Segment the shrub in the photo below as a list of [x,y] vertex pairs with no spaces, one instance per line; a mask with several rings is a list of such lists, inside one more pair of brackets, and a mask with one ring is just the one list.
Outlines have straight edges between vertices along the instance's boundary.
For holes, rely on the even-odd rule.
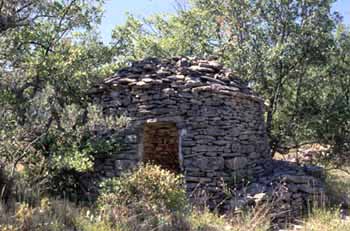
[[116,224],[125,223],[129,229],[132,225],[133,228],[147,230],[156,227],[165,227],[171,225],[186,226],[183,217],[187,212],[189,208],[183,184],[183,178],[159,167],[160,166],[146,165],[142,165],[133,171],[125,174],[120,177],[103,182],[102,187],[102,192],[98,201],[100,208],[111,221]]

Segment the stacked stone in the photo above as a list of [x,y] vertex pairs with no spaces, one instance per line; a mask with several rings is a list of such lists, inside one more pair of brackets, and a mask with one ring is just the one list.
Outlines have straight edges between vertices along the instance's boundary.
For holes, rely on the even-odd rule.
[[120,143],[120,147],[112,153],[108,153],[107,155],[96,155],[94,163],[94,167],[95,177],[101,181],[108,178],[119,176],[124,172],[134,167],[139,163],[140,159],[136,154],[135,156],[135,151],[138,147],[137,138],[132,132],[129,128],[119,130],[116,134],[116,132],[112,130],[108,130],[102,131],[98,130],[98,135],[106,139],[115,139]]
[[295,221],[311,209],[317,206],[324,205],[327,199],[325,192],[324,182],[325,174],[323,168],[309,165],[300,166],[295,163],[284,161],[270,160],[272,167],[270,172],[266,172],[264,175],[240,188],[234,188],[232,197],[227,199],[227,203],[223,203],[226,211],[239,211],[244,208],[265,204],[270,210],[270,216],[277,229],[285,225]]
[[[115,153],[110,157],[101,160],[97,160],[96,169],[102,173],[101,177],[119,176],[122,172],[135,166],[145,160],[144,151],[144,134],[147,124],[160,123],[168,123],[175,124],[179,134],[178,147],[180,168],[185,177],[187,190],[191,192],[199,188],[205,189],[214,204],[223,203],[224,210],[231,210],[257,198],[274,198],[277,185],[285,185],[286,191],[280,195],[284,197],[276,208],[285,208],[293,213],[297,213],[307,204],[309,199],[322,194],[322,182],[313,176],[309,176],[307,170],[296,167],[289,167],[271,160],[264,123],[264,117],[263,100],[253,93],[250,88],[229,69],[225,68],[213,59],[205,60],[194,58],[178,57],[170,59],[162,59],[150,58],[133,63],[128,67],[119,70],[116,75],[106,80],[92,89],[91,95],[96,103],[102,105],[105,114],[119,116],[127,116],[130,120],[130,126],[119,135],[124,138],[125,144],[123,149]],[[236,188],[239,193],[229,200],[222,189],[223,182]],[[240,196],[247,189],[239,188],[243,180],[249,180],[251,193]],[[158,160],[164,158],[157,156]]]
[[[187,183],[187,187],[190,191],[199,185],[204,185],[207,191],[212,192],[218,191],[222,181],[230,181],[246,177],[254,177],[262,174],[265,170],[266,160],[270,158],[263,117],[263,101],[248,88],[246,84],[231,71],[214,60],[205,60],[182,57],[184,58],[161,59],[150,58],[134,63],[130,66],[120,70],[113,76],[94,88],[92,93],[96,102],[102,105],[105,113],[116,115],[125,115],[131,119],[131,133],[127,136],[134,136],[139,144],[142,138],[140,136],[143,125],[152,122],[170,122],[175,123],[178,129],[183,131],[181,142],[182,167]],[[142,160],[139,149],[133,144],[127,151],[127,156],[122,151],[112,159],[105,162],[104,167],[108,169],[109,174],[119,175],[121,171]]]

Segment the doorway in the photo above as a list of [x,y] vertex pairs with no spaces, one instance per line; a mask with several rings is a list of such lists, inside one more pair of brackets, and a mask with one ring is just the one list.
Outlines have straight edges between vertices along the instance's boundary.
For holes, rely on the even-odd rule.
[[179,173],[181,171],[179,157],[180,159],[179,150],[179,132],[177,128],[175,123],[165,122],[159,122],[155,123],[146,123],[143,130],[143,160],[145,163],[149,163],[158,165],[165,169],[175,173]]

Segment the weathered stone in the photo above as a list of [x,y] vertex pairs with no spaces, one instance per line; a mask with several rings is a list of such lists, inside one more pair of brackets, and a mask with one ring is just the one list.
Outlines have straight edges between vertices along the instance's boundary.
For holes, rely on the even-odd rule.
[[133,167],[136,165],[135,162],[136,161],[128,160],[116,160],[115,162],[115,166],[117,170],[122,171],[124,171]]
[[143,78],[142,81],[146,83],[152,83],[154,80],[150,78]]
[[140,81],[136,83],[136,86],[143,87],[147,85],[146,82],[142,81]]
[[325,178],[325,171],[322,167],[309,165],[305,165],[304,167],[304,171],[308,174],[317,178],[318,178],[322,179]]
[[289,182],[297,184],[313,184],[315,180],[312,176],[303,175],[297,176],[299,175],[284,175],[283,177],[283,181]]
[[223,169],[224,165],[224,159],[219,157],[202,157],[202,158],[194,160],[193,165],[204,171],[207,170],[216,170]]
[[226,159],[225,162],[225,167],[231,170],[235,170],[242,169],[246,167],[249,161],[248,160],[246,157],[237,157],[230,159]]
[[191,66],[189,69],[189,70],[198,72],[202,72],[213,73],[215,72],[215,70],[211,68],[198,66]]
[[257,152],[252,152],[249,154],[249,158],[253,159],[257,159],[262,156],[261,155],[261,154]]
[[255,204],[258,204],[256,205],[263,203],[261,202],[266,202],[268,200],[269,196],[265,193],[258,193],[254,195],[253,197]]
[[249,185],[248,184],[246,191],[247,189],[247,193],[253,195],[263,192],[266,190],[266,186],[262,184],[258,183],[253,183]]
[[223,66],[219,63],[215,61],[210,61],[208,62],[200,62],[199,65],[200,67],[204,67],[211,68],[216,70],[220,70]]
[[186,182],[192,182],[192,183],[194,182],[202,184],[204,183],[208,183],[212,181],[212,179],[207,177],[186,177]]
[[129,78],[128,78],[123,78],[119,80],[118,79],[118,84],[128,84],[133,83],[137,80]]
[[179,60],[176,65],[180,67],[186,67],[190,65],[189,61],[187,59],[183,58]]

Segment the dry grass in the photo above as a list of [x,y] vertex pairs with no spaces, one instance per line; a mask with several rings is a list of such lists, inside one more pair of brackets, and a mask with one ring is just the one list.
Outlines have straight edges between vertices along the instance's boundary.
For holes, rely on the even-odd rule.
[[[236,216],[227,217],[216,214],[203,207],[197,208],[191,206],[186,197],[181,178],[158,167],[146,165],[122,177],[107,182],[97,204],[89,208],[70,203],[68,201],[45,198],[40,199],[40,194],[21,192],[20,202],[14,202],[6,210],[3,206],[0,210],[0,231],[30,231],[34,230],[43,231],[69,230],[90,231],[147,231],[151,230],[164,231],[180,230],[185,231],[228,231],[232,230],[239,231],[254,230],[259,231],[266,230],[269,226],[265,210],[257,210],[252,213]],[[26,191],[24,187],[18,187]]]
[[[110,213],[107,213],[99,208],[77,206],[66,201],[45,198],[35,200],[36,203],[29,204],[25,201],[14,203],[8,210],[0,206],[0,231],[54,231],[59,230],[66,231],[70,230],[85,231],[125,231],[144,230],[171,231],[175,230],[194,231],[268,231],[271,225],[269,221],[268,207],[262,206],[248,213],[244,213],[238,216],[222,216],[203,208],[199,209],[193,208],[180,212],[157,210],[155,215],[150,206],[150,210],[142,210],[142,214],[136,214],[137,208],[128,206],[124,206],[118,211],[110,211],[115,215],[114,219],[110,220]],[[329,208],[315,209],[313,213],[307,218],[302,221],[300,230],[307,231],[350,231],[350,221],[340,219],[337,204],[346,195],[350,196],[350,176],[340,171],[331,171],[328,180],[328,191],[331,195],[331,199],[333,208]],[[149,206],[153,204],[149,202]]]
[[310,214],[308,218],[303,221],[303,231],[350,231],[350,219],[341,219],[340,216],[339,206],[341,202],[348,200],[350,197],[350,175],[340,170],[333,170],[328,172],[327,181],[327,192],[329,199],[330,203],[327,208],[323,208],[315,209],[312,214]]
[[302,228],[303,231],[350,231],[350,220],[344,220],[340,219],[339,215],[339,211],[337,210],[318,209],[313,212],[309,218],[305,220],[303,225]]
[[[71,231],[75,230],[84,231],[124,231],[147,230],[172,231],[178,230],[185,231],[245,231],[249,230],[256,231],[268,231],[269,224],[266,218],[253,214],[249,214],[240,217],[230,218],[213,213],[208,210],[200,210],[194,209],[185,216],[177,214],[163,214],[165,223],[159,222],[157,226],[147,224],[147,218],[142,222],[131,217],[125,220],[118,220],[118,223],[112,222],[99,211],[76,206],[65,201],[58,201],[54,200],[50,201],[45,198],[40,205],[32,207],[25,203],[17,204],[16,207],[9,210],[0,209],[0,231],[7,231]],[[151,214],[143,214],[144,218]],[[170,219],[171,223],[166,222]]]

